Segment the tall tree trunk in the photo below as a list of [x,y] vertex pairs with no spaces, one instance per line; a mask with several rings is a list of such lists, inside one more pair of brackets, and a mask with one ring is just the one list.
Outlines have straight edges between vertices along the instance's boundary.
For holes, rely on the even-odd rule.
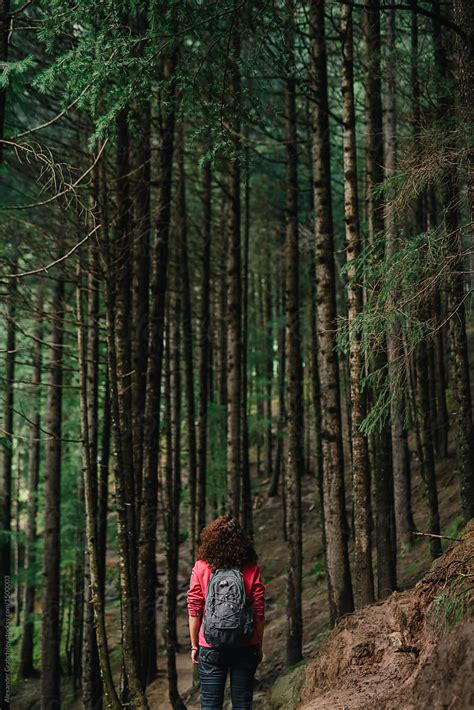
[[251,484],[249,449],[248,392],[248,333],[249,311],[249,257],[250,235],[250,182],[249,149],[247,144],[245,148],[245,182],[244,205],[244,234],[243,257],[244,261],[242,279],[243,300],[242,307],[243,312],[242,325],[242,420],[242,522],[244,527],[251,536],[253,535],[252,495]]
[[[445,351],[446,327],[439,327],[433,339],[432,347],[435,373],[434,384],[436,399],[436,432],[435,445],[437,456],[443,459],[448,456],[448,442],[449,420],[446,398],[446,372]],[[435,189],[432,185],[427,194],[427,229],[434,232],[438,225],[438,208]],[[432,298],[431,311],[437,320],[443,322],[444,318],[443,300],[440,293],[437,289]],[[416,21],[412,20],[412,25],[417,25]]]
[[189,256],[187,229],[186,200],[185,149],[185,142],[184,127],[181,122],[178,129],[177,144],[178,160],[177,228],[179,241],[179,257],[182,294],[183,342],[183,350],[185,366],[186,408],[186,420],[188,451],[188,470],[190,509],[190,538],[192,542],[191,553],[194,558],[195,527],[196,513],[197,455],[195,419],[194,373],[193,364],[193,337],[192,322],[193,318],[191,300],[191,286],[188,260]]
[[[425,485],[429,514],[429,532],[433,535],[440,535],[440,523],[433,443],[433,427],[434,423],[431,417],[429,398],[429,386],[428,355],[426,341],[419,344],[416,360],[416,367],[418,399],[418,407],[421,435],[423,480]],[[431,555],[434,559],[442,554],[441,541],[438,537],[430,537],[430,544]]]
[[146,397],[146,375],[148,356],[148,332],[150,265],[150,234],[151,230],[150,207],[150,168],[151,154],[150,139],[151,111],[149,101],[139,108],[140,128],[133,155],[138,171],[134,185],[135,189],[133,204],[134,209],[133,270],[132,309],[133,314],[132,327],[132,358],[133,374],[132,378],[133,444],[133,462],[136,479],[136,488],[138,499],[138,516],[140,518],[143,469],[144,433],[144,416]]
[[[368,230],[369,240],[374,244],[384,230],[383,199],[375,193],[375,189],[382,183],[384,159],[383,142],[381,79],[380,54],[381,50],[379,0],[368,0],[364,8],[363,21],[365,64],[366,155]],[[381,431],[373,434],[375,458],[375,517],[377,564],[377,587],[378,597],[382,598],[396,588],[396,551],[392,471],[392,449],[391,432],[388,424],[384,424]],[[384,349],[375,356],[372,367],[381,373],[386,367],[387,356]]]
[[[177,584],[179,553],[179,526],[181,482],[181,393],[180,348],[180,329],[182,304],[179,292],[177,290],[172,303],[173,311],[168,307],[167,327],[166,372],[167,448],[165,495],[166,499],[166,549],[167,571],[165,593],[164,624],[165,632],[169,700],[174,710],[186,710],[178,690],[178,677],[176,663],[176,654],[178,645],[177,630]],[[169,327],[173,319],[173,328]]]
[[302,436],[303,428],[302,405],[302,369],[300,345],[299,300],[299,263],[297,141],[296,94],[294,46],[295,32],[294,5],[293,0],[285,0],[286,23],[285,44],[286,60],[284,94],[286,167],[286,296],[285,309],[287,358],[288,454],[286,475],[287,491],[286,509],[288,514],[286,522],[288,546],[287,606],[288,626],[286,648],[286,660],[288,667],[301,661],[303,628],[302,613],[302,536],[301,481],[303,470],[303,455]]
[[[81,685],[82,667],[83,634],[84,630],[84,557],[83,550],[85,546],[84,531],[76,528],[75,535],[75,544],[77,551],[75,557],[72,578],[72,583],[71,602],[70,606],[71,612],[71,637],[69,656],[69,669],[72,674],[74,692],[78,693]],[[82,498],[82,482],[80,483],[81,493],[79,497]]]
[[361,247],[358,206],[357,169],[354,90],[353,83],[353,32],[352,9],[351,5],[343,5],[341,11],[341,32],[343,40],[342,83],[343,106],[342,111],[343,124],[344,166],[344,212],[346,247],[346,253],[349,266],[349,282],[347,290],[349,339],[349,367],[351,410],[352,469],[354,518],[355,571],[354,594],[357,608],[374,601],[374,593],[370,515],[370,475],[367,440],[360,428],[366,414],[364,393],[362,391],[362,379],[364,364],[361,339],[361,334],[356,325],[356,320],[363,308],[363,297],[362,286],[355,267],[352,262],[360,256]]
[[[88,306],[85,323],[80,318],[80,327],[85,329],[84,337],[85,343],[86,400],[84,404],[87,408],[88,442],[92,491],[92,510],[94,533],[94,544],[97,545],[97,507],[98,487],[97,479],[98,429],[98,386],[99,332],[98,328],[99,308],[98,252],[96,243],[92,242],[89,248],[88,279]],[[92,574],[90,568],[90,552],[87,546],[84,565],[85,575],[85,598],[82,667],[82,691],[84,703],[100,710],[102,699],[102,686],[99,669],[99,660],[94,621],[94,611],[92,601]],[[84,496],[88,495],[84,486]],[[95,554],[99,554],[96,547]]]
[[[8,56],[9,35],[11,22],[10,11],[10,0],[0,0],[0,62],[6,63]],[[4,139],[5,115],[6,93],[6,86],[2,86],[0,89],[0,139]],[[0,165],[3,161],[3,145],[0,141]],[[0,685],[0,689],[3,693],[4,689],[2,685]]]
[[[463,38],[458,34],[456,38],[457,74],[459,82],[461,98],[461,117],[466,128],[466,136],[472,135],[472,129],[474,121],[474,6],[470,0],[453,0],[453,6],[454,18],[457,24],[464,32]],[[470,220],[470,226],[467,231],[470,237],[471,245],[474,238],[474,150],[471,143],[468,148],[467,161],[467,178],[468,204]],[[471,249],[470,261],[471,287],[474,270],[473,265],[474,256]]]
[[[236,14],[230,42],[229,73],[229,90],[231,102],[231,124],[235,155],[229,162],[229,184],[230,206],[227,276],[227,336],[228,340],[227,353],[227,378],[228,382],[227,421],[227,506],[229,513],[240,518],[241,510],[241,470],[242,376],[242,321],[241,245],[240,182],[240,106],[241,95],[240,60],[240,22]],[[235,7],[238,0],[234,0]]]
[[117,118],[117,152],[116,156],[117,184],[117,215],[114,244],[115,250],[115,297],[114,304],[115,389],[121,452],[121,465],[120,474],[124,498],[123,500],[127,542],[125,561],[128,576],[127,587],[127,620],[123,625],[123,633],[127,635],[127,651],[124,644],[124,662],[129,690],[134,701],[141,702],[142,695],[137,683],[136,671],[140,666],[140,649],[138,641],[139,616],[137,574],[137,554],[138,546],[136,509],[137,493],[133,465],[132,388],[132,372],[130,320],[132,313],[131,273],[130,266],[132,258],[132,238],[130,226],[130,212],[131,208],[129,176],[129,136],[128,117],[126,111],[122,109]]
[[97,524],[98,546],[99,576],[101,591],[104,595],[105,589],[106,554],[107,550],[107,526],[108,504],[109,463],[110,455],[111,419],[109,376],[105,371],[105,381],[102,423],[101,443],[99,465],[98,492],[98,519]]
[[20,626],[22,607],[22,580],[21,571],[23,563],[23,542],[20,531],[20,492],[22,488],[21,474],[22,466],[21,457],[22,459],[22,448],[18,445],[16,450],[15,495],[15,565],[14,572],[16,580],[15,589],[15,602],[14,600],[15,616],[14,623],[16,627]]
[[[409,464],[406,460],[405,432],[403,422],[404,414],[403,410],[404,398],[403,393],[397,385],[397,363],[403,354],[400,344],[400,328],[396,323],[387,328],[387,347],[388,375],[390,391],[390,424],[392,444],[392,459],[394,508],[397,542],[400,549],[408,546],[411,541],[411,527],[410,492],[408,488],[410,481],[407,474]],[[395,11],[391,8],[387,13],[387,38],[386,42],[388,57],[386,73],[385,106],[385,123],[384,127],[386,148],[384,170],[385,178],[389,180],[395,175],[396,147],[396,122],[394,57],[395,49]],[[386,238],[385,245],[387,257],[392,257],[396,246],[397,235],[394,212],[391,205],[394,190],[390,190],[385,210]],[[392,298],[396,300],[396,295]]]
[[36,573],[36,554],[38,491],[40,463],[41,376],[42,362],[42,351],[41,344],[43,332],[43,294],[41,288],[38,293],[36,306],[37,312],[37,324],[34,335],[31,383],[33,391],[34,403],[32,407],[31,426],[29,444],[28,469],[28,487],[27,518],[25,534],[25,580],[23,604],[23,627],[21,640],[19,674],[21,678],[31,677],[35,672],[33,659],[34,643],[34,623],[33,618],[36,593],[35,577]]
[[[10,279],[8,286],[5,368],[4,401],[4,408],[2,426],[3,430],[2,435],[4,439],[2,443],[0,468],[0,528],[3,532],[0,539],[0,669],[9,669],[9,646],[8,635],[11,570],[11,542],[10,538],[11,526],[12,484],[13,440],[14,416],[14,389],[16,346],[16,328],[15,323],[17,284],[16,279]],[[0,702],[8,702],[10,695],[10,677],[8,671],[0,672]],[[17,263],[15,259],[12,266],[15,273]]]
[[268,265],[268,270],[266,275],[264,295],[265,309],[265,332],[266,336],[265,349],[265,421],[266,425],[265,438],[265,477],[272,478],[273,462],[272,407],[273,357],[273,335],[272,312],[272,294],[271,267],[272,261],[269,254]]
[[[284,463],[284,442],[283,433],[286,427],[285,390],[286,360],[286,329],[283,323],[278,327],[277,340],[278,362],[278,420],[276,438],[276,445],[275,460],[273,468],[273,473],[268,493],[268,497],[274,497],[278,495],[279,483],[282,478],[282,471]],[[278,313],[280,319],[283,320],[285,311],[284,294],[282,285],[284,278],[279,272],[278,277],[277,285],[281,284],[277,292]],[[281,289],[281,294],[278,293]]]
[[[418,347],[416,355],[416,375],[422,451],[423,455],[423,474],[429,511],[429,530],[434,535],[440,535],[440,524],[435,466],[433,433],[434,429],[435,419],[432,415],[431,395],[430,390],[429,345],[423,340]],[[412,58],[411,73],[413,124],[415,151],[419,153],[419,134],[421,126],[420,91],[418,72],[418,35],[416,5],[416,0],[413,7],[411,32],[412,44]],[[423,194],[416,198],[414,207],[415,235],[426,230]],[[430,537],[431,554],[434,559],[442,553],[441,540],[437,537]],[[430,316],[428,306],[423,306],[420,316],[427,321]],[[394,31],[390,33],[392,49],[395,44]],[[394,23],[394,16],[388,28],[390,29]],[[391,177],[394,172],[393,168],[387,176]],[[394,12],[390,11],[389,17],[392,18]]]
[[[451,349],[451,359],[454,418],[454,428],[457,456],[457,466],[464,520],[469,521],[474,515],[474,439],[468,350],[465,315],[464,271],[462,241],[462,235],[459,223],[459,184],[456,166],[452,166],[444,177],[443,184],[443,194],[446,234],[450,253],[458,255],[458,259],[452,270],[448,287],[449,334]],[[433,36],[436,70],[443,92],[438,101],[438,116],[444,129],[449,131],[449,121],[454,114],[453,96],[447,87],[449,76],[447,57],[441,34],[440,13],[441,1],[435,0],[433,7]],[[466,70],[461,76],[461,84],[463,101],[472,97],[472,69],[466,57]],[[457,16],[462,9],[461,17],[466,23],[467,36],[472,37],[473,31],[472,8],[469,12],[464,7],[463,0],[458,0],[456,7]],[[469,193],[471,217],[473,212],[472,193],[473,166],[471,149],[469,156]]]
[[[131,507],[129,496],[129,487],[124,484],[127,475],[126,464],[130,465],[130,457],[124,457],[123,450],[127,437],[122,438],[122,421],[120,415],[121,407],[120,396],[124,394],[119,388],[118,382],[123,374],[123,359],[118,359],[116,343],[122,333],[116,334],[116,321],[121,324],[121,319],[125,319],[123,295],[117,299],[118,276],[115,269],[124,269],[123,253],[111,254],[107,228],[102,233],[102,247],[105,271],[105,304],[109,384],[114,453],[115,492],[117,514],[117,543],[119,558],[121,605],[123,662],[131,698],[136,707],[147,707],[146,700],[142,692],[137,651],[136,631],[138,619],[134,600],[133,567],[130,563],[130,547],[136,544],[135,529],[130,527],[130,520],[127,509]],[[101,206],[103,211],[107,204],[104,198],[106,191],[106,185],[102,179],[101,191],[102,199]]]
[[[83,478],[86,524],[87,564],[90,590],[85,590],[87,603],[85,613],[82,686],[84,707],[100,708],[102,701],[101,687],[97,687],[96,668],[92,668],[90,664],[99,662],[104,686],[105,700],[108,707],[117,708],[121,707],[113,681],[107,642],[103,594],[101,588],[98,549],[97,516],[97,377],[98,337],[97,323],[98,309],[98,293],[95,281],[96,257],[96,247],[92,244],[88,290],[89,306],[87,314],[83,304],[82,285],[83,279],[81,265],[78,265],[77,291],[78,343],[80,386],[80,400]],[[90,632],[87,623],[92,627],[93,639],[87,637]],[[88,607],[92,608],[93,618],[88,614]]]
[[[175,118],[175,97],[173,83],[170,83],[169,95],[162,97],[161,138],[159,177],[160,182],[155,243],[152,258],[152,272],[148,343],[149,347],[147,374],[144,434],[144,446],[141,526],[140,531],[139,563],[140,627],[140,641],[142,657],[142,680],[146,685],[156,676],[156,587],[157,583],[155,554],[156,549],[157,501],[157,472],[160,423],[160,397],[163,351],[163,335],[167,281],[168,248]],[[164,61],[163,80],[169,80],[173,77],[177,57],[173,55]]]
[[209,367],[211,340],[210,305],[211,279],[211,251],[212,229],[212,169],[211,164],[208,160],[204,165],[203,176],[203,248],[201,294],[200,342],[200,352],[199,407],[199,436],[198,459],[197,510],[195,537],[192,548],[192,558],[194,554],[194,549],[200,533],[205,526],[206,520],[206,489],[207,467],[208,432],[209,374]]
[[48,436],[45,446],[44,523],[42,623],[41,656],[42,661],[41,674],[41,706],[42,710],[60,707],[60,589],[60,511],[61,465],[62,399],[63,346],[64,338],[64,306],[65,284],[63,278],[58,278],[54,291],[51,312],[52,317],[48,390],[46,410],[46,428]]
[[326,543],[326,562],[330,616],[332,625],[342,615],[353,610],[353,601],[347,542],[347,530],[345,506],[344,474],[338,358],[335,351],[336,321],[336,303],[335,299],[336,283],[334,256],[334,237],[332,212],[329,121],[328,114],[327,69],[325,29],[325,0],[310,0],[311,66],[314,97],[312,155],[314,181],[316,286],[318,341],[318,363],[321,391],[321,433],[323,456],[324,527]]

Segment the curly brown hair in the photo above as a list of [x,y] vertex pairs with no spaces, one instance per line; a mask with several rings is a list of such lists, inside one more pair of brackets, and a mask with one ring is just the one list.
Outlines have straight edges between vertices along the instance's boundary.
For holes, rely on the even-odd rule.
[[249,535],[244,530],[237,519],[228,514],[214,520],[205,528],[201,534],[200,544],[198,549],[197,558],[205,561],[209,564],[213,571],[219,568],[240,568],[247,562],[253,563],[257,561],[257,555]]

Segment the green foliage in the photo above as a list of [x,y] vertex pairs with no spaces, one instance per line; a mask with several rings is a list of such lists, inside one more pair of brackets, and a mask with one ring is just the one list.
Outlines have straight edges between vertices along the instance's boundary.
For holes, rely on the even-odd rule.
[[435,612],[439,620],[446,629],[453,626],[467,616],[472,616],[472,586],[464,577],[454,576],[450,581],[448,587],[437,595],[434,599]]
[[[460,530],[463,528],[465,521],[463,515],[458,515],[454,517],[449,526],[444,533],[447,538],[456,539],[459,535]],[[443,539],[442,545],[444,551],[452,545],[452,540]]]
[[36,64],[32,56],[27,56],[23,58],[15,61],[0,62],[0,88],[3,89],[7,88],[12,81],[24,74]]
[[391,399],[406,390],[410,364],[419,344],[435,337],[441,324],[439,320],[427,316],[427,307],[436,291],[446,286],[450,271],[449,265],[455,257],[452,253],[452,246],[442,227],[417,234],[403,233],[397,238],[391,254],[385,252],[386,234],[380,234],[362,249],[360,256],[343,266],[345,276],[353,269],[349,283],[365,283],[367,291],[367,299],[362,310],[350,326],[343,320],[338,331],[337,348],[340,353],[348,354],[350,344],[355,338],[360,339],[366,363],[375,363],[376,355],[385,350],[387,333],[391,333],[401,354],[393,367],[390,388],[387,364],[365,373],[361,382],[363,389],[372,389],[377,397],[360,428],[366,435],[380,428],[389,418]]
[[325,568],[324,558],[321,556],[316,559],[312,568],[310,572],[309,571],[309,576],[314,577],[315,581],[319,581],[324,580],[326,575]]

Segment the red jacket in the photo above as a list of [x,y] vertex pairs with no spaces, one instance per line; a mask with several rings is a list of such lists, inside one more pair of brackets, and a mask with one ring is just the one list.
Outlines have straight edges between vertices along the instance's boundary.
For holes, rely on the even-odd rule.
[[[203,616],[205,608],[205,601],[208,585],[212,574],[212,570],[208,563],[202,560],[197,560],[192,570],[189,589],[187,593],[187,599],[188,611],[190,616]],[[261,580],[260,569],[256,563],[246,563],[241,570],[247,599],[251,602],[254,618],[264,618],[265,611],[264,590],[264,586]],[[210,647],[204,637],[202,623],[199,632],[199,645],[206,647]],[[260,643],[255,629],[253,635],[246,645],[254,645]]]

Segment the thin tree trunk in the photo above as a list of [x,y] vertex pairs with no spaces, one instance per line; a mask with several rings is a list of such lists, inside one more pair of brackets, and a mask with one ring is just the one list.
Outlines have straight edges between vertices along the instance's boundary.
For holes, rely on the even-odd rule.
[[229,162],[229,184],[230,208],[227,277],[227,379],[228,383],[227,420],[227,506],[229,513],[238,518],[241,514],[241,456],[242,402],[242,299],[241,254],[240,155],[240,101],[241,97],[240,58],[240,32],[238,15],[236,15],[230,42],[229,73],[229,91],[231,99],[231,126],[234,137],[234,150],[236,154]]
[[[141,520],[139,558],[140,632],[140,641],[142,657],[142,681],[147,685],[156,675],[156,649],[157,645],[156,630],[156,558],[157,492],[157,471],[160,423],[160,397],[163,351],[163,334],[167,285],[167,274],[173,153],[174,146],[175,108],[174,86],[171,82],[170,93],[162,104],[160,166],[160,187],[155,242],[152,259],[151,301],[149,319],[149,351],[147,373],[147,393],[145,410],[143,476],[142,499],[143,503]],[[163,77],[167,81],[173,77],[176,64],[176,55],[165,59]]]
[[246,145],[245,152],[245,182],[244,205],[244,236],[243,255],[244,261],[242,279],[243,300],[242,307],[243,314],[242,323],[242,453],[242,521],[244,528],[253,537],[252,497],[249,452],[248,392],[248,333],[249,311],[249,256],[250,234],[250,198],[249,149]]
[[[457,468],[459,480],[463,515],[466,522],[474,516],[474,439],[468,349],[466,333],[464,279],[463,273],[464,269],[461,231],[459,227],[459,183],[456,165],[448,170],[443,181],[443,194],[446,234],[451,254],[458,254],[458,259],[452,270],[448,287],[449,336],[451,348],[451,360],[455,439],[457,456]],[[447,88],[449,75],[447,58],[441,35],[440,14],[440,0],[435,0],[433,7],[433,38],[436,70],[443,92],[437,103],[439,118],[445,130],[449,130],[449,122],[455,113],[452,95]],[[463,101],[472,96],[472,71],[467,58],[465,72],[461,74]],[[473,34],[472,10],[468,14],[462,0],[458,0],[456,7],[457,15],[462,10],[461,16],[466,23],[466,30],[469,37]],[[469,154],[469,191],[471,217],[473,212],[472,191],[473,162],[472,164],[472,148]]]
[[303,470],[303,447],[302,436],[303,428],[302,405],[302,368],[300,344],[299,301],[299,265],[297,139],[296,94],[294,47],[295,20],[293,0],[285,0],[286,24],[285,43],[286,61],[284,93],[286,167],[286,288],[285,315],[286,319],[288,431],[288,454],[286,476],[287,498],[286,502],[287,518],[286,522],[288,545],[287,605],[288,625],[286,647],[286,662],[289,667],[302,659],[303,622],[302,617],[302,536],[301,481]]
[[109,376],[106,371],[105,376],[106,380],[105,384],[102,423],[101,445],[100,454],[98,488],[98,520],[97,525],[99,576],[101,593],[104,595],[105,589],[105,578],[107,542],[108,489],[110,449],[111,419]]
[[189,256],[187,230],[186,200],[185,143],[184,127],[181,122],[178,129],[177,144],[178,159],[177,229],[179,241],[179,258],[182,293],[183,329],[183,352],[185,365],[186,413],[186,420],[188,451],[188,470],[190,509],[190,534],[192,559],[194,556],[196,509],[197,461],[197,453],[195,419],[196,413],[194,388],[192,310],[191,299],[191,286],[188,260]]
[[[397,543],[400,548],[406,548],[411,542],[409,480],[406,475],[408,466],[405,457],[406,449],[404,440],[403,407],[404,398],[397,379],[397,364],[402,354],[400,328],[396,323],[387,328],[387,347],[388,375],[390,391],[390,421],[392,446],[393,494]],[[396,147],[395,74],[394,70],[395,46],[395,12],[391,8],[387,14],[387,37],[386,42],[388,57],[386,73],[385,108],[385,142],[386,146],[384,170],[385,178],[389,180],[395,175]],[[385,245],[387,257],[392,257],[396,246],[397,235],[394,212],[391,206],[392,189],[389,193],[385,211],[386,237]],[[391,302],[396,299],[396,294]]]
[[211,277],[212,206],[212,172],[211,163],[206,161],[203,172],[203,206],[204,210],[203,221],[203,249],[201,295],[200,344],[199,417],[198,479],[197,490],[197,522],[195,530],[195,539],[192,544],[192,559],[194,556],[194,549],[200,533],[205,526],[206,520],[206,489],[207,467],[208,432],[209,372],[211,338],[210,307]]
[[[0,61],[2,64],[7,62],[8,56],[10,27],[11,23],[10,8],[10,0],[0,0]],[[0,139],[4,139],[5,115],[6,93],[6,85],[0,88]],[[0,165],[3,161],[3,143],[0,142]],[[0,685],[0,689],[2,692],[2,698],[4,698],[4,694],[5,689],[3,685]]]
[[[133,269],[132,308],[133,313],[132,328],[132,358],[133,374],[132,378],[133,446],[133,462],[136,479],[136,488],[138,499],[138,518],[140,518],[143,469],[144,433],[144,416],[146,397],[146,375],[148,356],[150,257],[150,237],[151,229],[150,208],[151,150],[150,143],[151,109],[148,101],[137,112],[136,118],[140,126],[134,152],[134,157],[138,172],[136,178],[133,204],[134,210]],[[146,30],[145,19],[140,12],[139,29]]]
[[[440,535],[440,523],[433,443],[433,422],[430,415],[429,397],[428,358],[426,341],[419,344],[416,360],[416,367],[418,398],[418,408],[420,420],[421,442],[423,457],[423,478],[425,486],[429,513],[429,532],[433,535]],[[431,555],[434,559],[442,554],[441,542],[440,538],[430,537],[430,544]]]
[[22,469],[21,456],[22,450],[20,446],[17,446],[16,455],[16,473],[15,477],[16,481],[15,490],[15,576],[16,580],[15,591],[15,600],[14,604],[15,608],[15,626],[20,626],[22,607],[22,581],[21,572],[23,561],[23,543],[20,530],[20,492],[22,487],[21,478],[21,467]]
[[268,265],[268,270],[265,281],[265,292],[264,296],[265,308],[265,331],[266,335],[265,360],[265,420],[266,424],[265,439],[265,477],[272,478],[273,460],[272,410],[273,354],[273,339],[272,306],[271,258],[269,254]]
[[352,262],[360,256],[361,246],[358,207],[356,140],[355,129],[355,111],[353,81],[353,37],[352,6],[343,4],[341,11],[341,30],[343,42],[342,84],[343,106],[342,113],[344,133],[344,205],[346,252],[349,268],[349,283],[347,288],[349,340],[349,367],[351,410],[352,472],[353,489],[355,568],[354,593],[356,605],[359,608],[374,601],[374,591],[370,515],[370,482],[367,440],[360,428],[366,414],[364,393],[362,391],[362,379],[364,364],[360,331],[356,329],[356,320],[363,307],[363,297],[362,286]]
[[[276,437],[276,448],[275,459],[272,478],[268,493],[268,497],[274,497],[278,495],[279,483],[282,478],[282,473],[284,462],[284,444],[283,433],[286,426],[285,393],[286,355],[286,329],[283,323],[278,327],[277,340],[278,362],[278,421]],[[283,289],[281,286],[281,295],[277,293],[277,300],[280,319],[283,319],[285,310]],[[282,284],[284,279],[280,274],[276,285]]]
[[73,688],[75,693],[79,692],[81,684],[84,622],[84,554],[82,554],[85,544],[83,530],[76,528],[75,539],[75,543],[77,550],[75,557],[72,583],[71,606],[72,638],[71,638],[69,658],[70,660],[70,671],[73,677]]
[[[454,18],[457,24],[463,31],[464,35],[457,34],[456,39],[457,73],[459,82],[461,99],[459,108],[460,116],[467,129],[467,136],[472,128],[474,120],[474,6],[471,0],[453,0],[453,8]],[[467,229],[471,245],[474,240],[474,149],[471,142],[467,149],[467,193],[470,225]],[[474,254],[471,248],[469,260],[470,285],[473,289],[474,265]]]
[[[78,344],[80,385],[80,401],[83,479],[86,523],[87,564],[89,573],[90,594],[86,594],[86,599],[93,612],[93,624],[86,607],[85,619],[92,627],[94,641],[88,637],[89,629],[86,623],[84,630],[83,671],[82,677],[83,701],[86,708],[97,708],[101,706],[102,698],[101,687],[97,688],[95,669],[86,665],[99,662],[104,688],[105,700],[108,707],[117,708],[121,707],[113,681],[107,641],[103,595],[101,591],[98,549],[97,517],[97,373],[98,339],[97,323],[98,309],[98,293],[93,279],[96,263],[93,253],[89,265],[90,270],[89,283],[89,308],[86,317],[86,310],[83,305],[82,284],[82,271],[79,263],[78,270],[77,288]],[[95,245],[90,248],[95,252]]]
[[[88,279],[88,297],[87,322],[80,322],[80,327],[84,327],[86,384],[87,391],[84,405],[87,406],[88,442],[92,491],[92,512],[95,533],[93,542],[97,545],[97,497],[98,493],[97,474],[98,430],[98,386],[99,332],[98,327],[99,307],[98,254],[96,243],[92,242],[89,248]],[[90,569],[89,550],[87,546],[84,565],[85,575],[85,598],[82,667],[82,689],[83,701],[86,707],[91,706],[100,710],[102,702],[102,686],[99,669],[99,659],[94,620],[94,612],[92,602],[92,574]],[[88,495],[84,487],[84,496]]]
[[51,353],[49,363],[49,375],[46,411],[46,429],[49,435],[45,445],[44,523],[42,624],[41,657],[42,661],[41,674],[41,706],[42,710],[60,707],[60,590],[60,501],[61,479],[62,384],[63,351],[64,333],[64,304],[65,286],[63,278],[58,278],[54,291],[51,312],[52,323],[51,330]]
[[324,519],[325,528],[327,579],[331,623],[334,624],[338,617],[353,610],[352,588],[347,543],[347,530],[345,506],[344,473],[338,359],[335,351],[336,323],[336,304],[335,299],[336,283],[334,257],[334,236],[332,214],[331,182],[325,27],[325,0],[310,0],[311,64],[314,98],[312,156],[314,180],[316,284],[318,339],[318,363],[321,391],[321,433],[323,457]]
[[[176,655],[178,645],[177,630],[177,583],[179,552],[179,515],[181,487],[181,387],[180,352],[181,299],[178,290],[173,299],[173,313],[168,306],[166,365],[167,450],[165,495],[166,493],[166,548],[167,570],[165,594],[164,624],[166,645],[169,700],[174,710],[185,710],[185,706],[179,694]],[[170,327],[171,315],[174,325],[172,332]]]
[[23,606],[23,627],[21,640],[19,674],[21,678],[27,678],[33,676],[35,672],[33,660],[34,642],[34,623],[33,618],[36,593],[35,575],[36,571],[36,549],[39,475],[40,465],[41,376],[42,362],[42,351],[41,344],[43,333],[43,292],[39,290],[36,306],[37,312],[37,324],[34,335],[31,382],[34,400],[32,406],[31,427],[29,445],[28,468],[28,487],[27,518],[25,536],[25,580]]
[[[364,8],[363,21],[365,61],[366,159],[368,210],[368,235],[372,245],[380,236],[384,230],[383,199],[373,191],[383,182],[383,168],[384,162],[380,55],[381,49],[379,0],[368,0]],[[392,449],[391,432],[388,424],[384,424],[381,431],[373,434],[375,459],[375,517],[377,564],[377,587],[378,597],[382,598],[396,588],[396,547],[393,499],[392,460]],[[372,365],[376,371],[383,372],[387,364],[387,356],[385,349],[375,355]]]
[[[8,300],[7,311],[5,369],[4,400],[4,408],[2,423],[4,441],[1,448],[0,491],[0,528],[5,534],[0,537],[0,669],[8,668],[9,649],[8,632],[8,620],[10,597],[11,567],[11,541],[10,537],[11,525],[13,441],[14,417],[14,389],[16,346],[16,331],[15,322],[17,283],[16,279],[10,279],[8,286]],[[6,671],[1,671],[0,676],[0,702],[8,702],[10,695],[10,678]],[[16,272],[16,259],[12,265]],[[0,13],[5,9],[0,6]],[[0,23],[3,15],[0,14]],[[3,123],[0,127],[3,131]]]

